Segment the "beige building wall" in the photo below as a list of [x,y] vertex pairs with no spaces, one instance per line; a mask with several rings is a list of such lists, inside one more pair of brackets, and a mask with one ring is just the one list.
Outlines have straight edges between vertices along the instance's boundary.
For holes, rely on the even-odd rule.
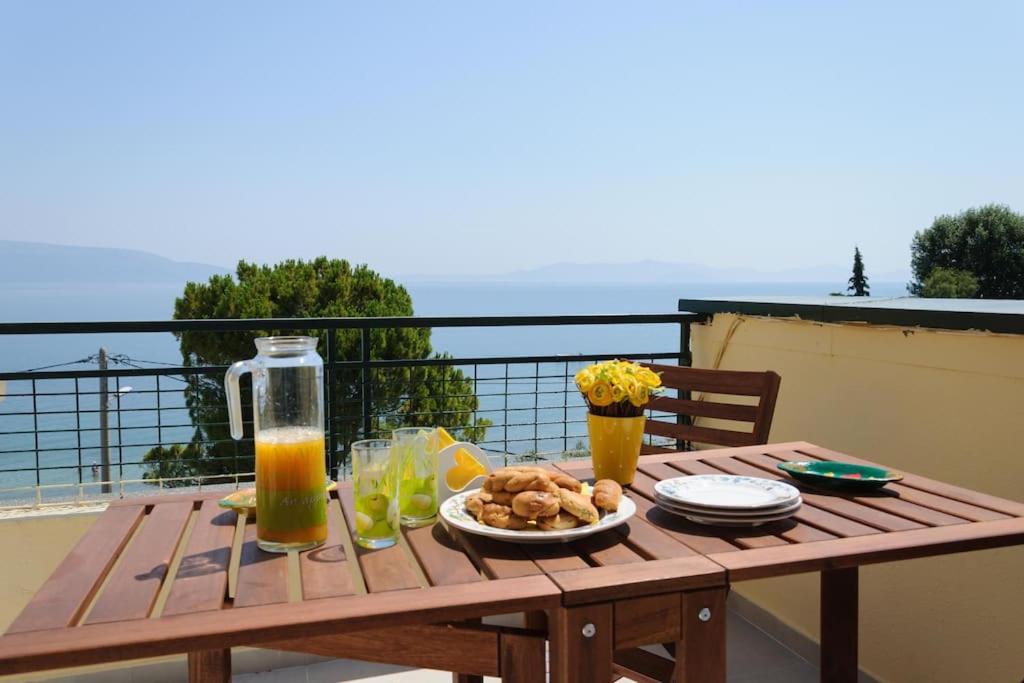
[[[1024,336],[883,327],[860,324],[825,324],[789,319],[747,317],[719,314],[708,324],[693,326],[694,366],[747,370],[775,370],[783,378],[770,441],[806,440],[897,468],[1024,502]],[[870,566],[861,569],[861,665],[879,680],[898,682],[1019,682],[1024,680],[1024,548],[1012,548]],[[801,632],[818,640],[818,574],[739,583],[738,591]]]
[[26,516],[0,520],[0,540],[7,551],[0,582],[0,633],[5,631],[49,575],[53,572],[70,550],[97,518],[99,513]]

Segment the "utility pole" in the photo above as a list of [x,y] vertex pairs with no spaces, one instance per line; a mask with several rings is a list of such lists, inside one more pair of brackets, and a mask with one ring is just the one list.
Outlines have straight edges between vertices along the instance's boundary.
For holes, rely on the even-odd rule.
[[[100,425],[101,471],[101,493],[112,493],[110,473],[109,437],[108,424],[108,386],[106,374],[100,374],[99,383]],[[107,362],[107,349],[100,347],[98,355],[98,363],[100,372],[105,373],[108,367]]]

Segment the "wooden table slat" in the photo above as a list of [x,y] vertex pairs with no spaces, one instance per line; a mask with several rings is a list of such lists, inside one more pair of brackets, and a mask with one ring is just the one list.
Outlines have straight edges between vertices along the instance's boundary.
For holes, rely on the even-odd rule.
[[615,530],[623,536],[624,542],[631,548],[648,559],[669,559],[697,555],[695,551],[680,541],[667,534],[664,530],[655,526],[642,516],[636,516]]
[[633,500],[637,507],[637,514],[645,520],[674,539],[692,549],[699,554],[721,553],[741,550],[738,546],[718,535],[718,529],[702,527],[677,516],[666,512],[657,507],[650,499],[631,491],[626,494]]
[[803,441],[794,441],[771,444],[709,449],[704,449],[693,451],[664,453],[647,455],[641,455],[639,459],[639,465],[663,462],[678,462],[690,460],[702,460],[710,454],[716,454],[729,457],[737,457],[741,455],[755,455],[782,449],[795,449],[809,444]]
[[993,521],[1010,518],[1010,515],[971,505],[899,484],[889,484],[886,488],[899,495],[900,499],[905,500],[919,506],[928,508],[974,522],[987,521]]
[[331,496],[328,501],[328,536],[323,546],[299,554],[299,565],[303,599],[308,600],[349,595],[358,593],[349,565],[350,559],[342,538],[347,535],[344,518],[338,500]]
[[7,630],[9,634],[68,626],[74,624],[79,618],[145,513],[145,507],[139,503],[108,510],[90,527]]
[[644,557],[626,545],[621,534],[613,530],[603,532],[586,537],[571,544],[580,555],[589,559],[590,563],[599,566],[640,563],[646,561]]
[[879,529],[838,515],[823,509],[805,503],[797,513],[795,517],[806,524],[823,530],[837,537],[850,537],[881,533]]
[[712,554],[707,557],[727,569],[731,580],[744,580],[839,568],[975,550],[1024,544],[1024,518],[1011,518],[997,521],[914,529],[895,533],[839,539],[825,543],[794,544],[786,548],[768,548],[735,553]]
[[412,565],[413,559],[399,543],[387,548],[371,550],[355,545],[354,524],[355,515],[354,496],[351,486],[338,486],[338,496],[346,523],[345,527],[353,541],[355,553],[368,591],[373,593],[421,587],[417,570]]
[[523,545],[524,552],[546,573],[550,574],[563,571],[582,569],[590,566],[578,553],[572,544],[537,544]]
[[847,499],[861,504],[931,526],[944,526],[965,523],[969,521],[963,518],[918,505],[894,496],[890,497],[884,491],[876,495],[859,495],[849,496]]
[[162,613],[168,615],[221,609],[225,602],[228,580],[228,570],[236,525],[236,512],[219,508],[216,500],[208,498],[202,501],[195,523]]
[[454,540],[446,532],[440,522],[430,525],[417,528],[404,528],[403,532],[425,575],[431,585],[448,585],[478,582],[484,580],[479,571]]
[[605,600],[616,600],[724,585],[725,573],[721,566],[703,557],[696,556],[669,560],[656,560],[633,564],[596,567],[560,572],[549,576],[563,591],[563,603],[569,605],[590,603]]
[[107,508],[126,507],[131,507],[139,505],[144,505],[150,508],[165,503],[171,503],[180,502],[184,496],[193,501],[204,501],[210,499],[216,501],[224,498],[227,493],[223,490],[207,490],[205,491],[194,491],[171,493],[166,493],[111,500],[107,503]]
[[449,536],[460,545],[479,568],[491,579],[505,579],[543,574],[543,572],[523,550],[520,546],[462,532],[455,529],[447,529]]
[[710,527],[718,529],[718,535],[731,541],[743,549],[763,548],[790,545],[787,540],[773,533],[773,529],[790,528],[785,525],[791,520],[785,520],[781,522],[749,528],[736,528]]
[[721,475],[721,471],[705,463],[695,460],[687,460],[684,464],[680,462],[672,463],[663,462],[657,463],[645,463],[639,467],[640,471],[659,481],[688,475],[716,474]]
[[838,539],[838,536],[803,522],[802,516],[798,514],[788,519],[764,525],[764,530],[771,530],[776,535],[792,543],[806,543]]
[[159,504],[147,515],[137,536],[122,554],[118,565],[87,616],[86,623],[90,624],[148,618],[157,597],[171,561],[195,505],[190,499]]
[[284,553],[269,553],[258,548],[256,539],[257,527],[255,520],[248,520],[245,527],[234,603],[234,607],[247,607],[289,602],[288,582],[288,555]]

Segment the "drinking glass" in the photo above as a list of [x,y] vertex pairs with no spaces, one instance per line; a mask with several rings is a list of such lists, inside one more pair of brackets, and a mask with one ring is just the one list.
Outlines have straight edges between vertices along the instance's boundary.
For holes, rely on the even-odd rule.
[[255,468],[257,545],[263,550],[273,552],[308,549],[322,544],[327,537],[325,448],[323,414],[323,365],[316,349],[317,340],[312,337],[290,336],[259,337],[254,341],[258,352],[254,358],[233,363],[225,377],[232,438],[243,439],[244,428],[239,380],[244,373],[252,373],[253,434],[255,445]]
[[353,443],[351,449],[353,483],[355,502],[355,540],[360,546],[368,548],[384,548],[396,544],[399,530],[399,497],[398,460],[389,440],[371,439]]
[[437,482],[438,468],[439,434],[437,428],[409,427],[393,430],[391,442],[398,459],[400,470],[400,502],[401,524],[410,527],[424,526],[435,522],[438,509],[438,486]]

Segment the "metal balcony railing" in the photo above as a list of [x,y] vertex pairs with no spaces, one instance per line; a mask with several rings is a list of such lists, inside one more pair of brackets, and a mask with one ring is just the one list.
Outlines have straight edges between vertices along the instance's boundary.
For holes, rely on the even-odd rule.
[[[322,339],[328,468],[333,476],[345,477],[349,443],[355,439],[383,435],[395,422],[445,425],[459,436],[471,436],[498,460],[569,457],[587,454],[585,406],[572,381],[576,370],[589,362],[617,357],[689,365],[689,325],[701,317],[690,313],[615,315],[203,320],[122,322],[0,323],[0,341],[11,335],[95,335],[99,347],[105,335],[206,332],[261,336],[267,334],[319,334]],[[233,442],[227,434],[225,406],[210,402],[221,383],[226,366],[156,363],[114,354],[107,369],[0,372],[0,386],[5,387],[0,405],[0,507],[94,500],[150,492],[176,485],[221,485],[233,487],[253,479],[252,441]],[[408,328],[485,328],[571,326],[672,326],[678,328],[678,344],[671,348],[621,348],[593,354],[487,355],[486,350],[464,357],[382,358],[374,344],[375,332]],[[178,471],[191,462],[170,449],[191,444],[204,452],[205,470]],[[357,357],[348,357],[337,347],[340,333],[357,337]],[[461,372],[456,376],[439,371],[444,368]]]

